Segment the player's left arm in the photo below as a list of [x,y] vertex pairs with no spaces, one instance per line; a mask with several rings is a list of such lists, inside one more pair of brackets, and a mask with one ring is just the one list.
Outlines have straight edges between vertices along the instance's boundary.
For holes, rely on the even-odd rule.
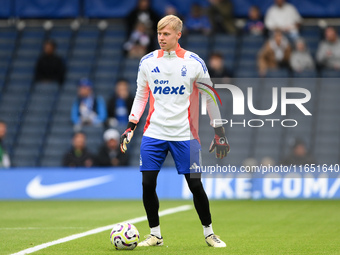
[[230,150],[230,146],[228,142],[227,138],[225,134],[225,131],[220,121],[213,121],[216,120],[220,120],[221,116],[219,108],[213,90],[211,89],[213,85],[210,79],[209,73],[206,69],[202,68],[199,70],[201,70],[197,77],[196,84],[200,88],[200,93],[203,94],[206,101],[206,105],[209,117],[210,117],[210,124],[214,129],[215,135],[210,146],[209,151],[211,153],[215,151],[216,158],[222,158],[226,157]]

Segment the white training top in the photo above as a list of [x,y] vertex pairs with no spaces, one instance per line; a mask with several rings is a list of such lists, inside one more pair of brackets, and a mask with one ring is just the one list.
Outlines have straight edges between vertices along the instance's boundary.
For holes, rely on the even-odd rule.
[[144,130],[144,136],[171,141],[184,141],[194,139],[198,139],[199,92],[205,95],[206,101],[206,105],[210,119],[210,125],[212,125],[214,119],[221,119],[220,112],[211,89],[211,84],[203,84],[198,83],[197,79],[202,78],[209,78],[203,82],[208,83],[210,79],[207,68],[203,60],[193,53],[182,49],[178,43],[177,49],[171,53],[161,50],[156,50],[143,57],[140,62],[137,80],[137,91],[129,118],[128,120],[137,124],[143,113],[149,96],[150,100],[149,112]]
[[297,23],[301,23],[302,19],[302,18],[297,10],[293,5],[289,3],[285,3],[282,7],[280,7],[276,5],[271,6],[268,10],[265,16],[265,23],[266,27],[270,30],[280,29],[284,29],[289,28],[289,30],[295,30],[297,29],[296,25]]

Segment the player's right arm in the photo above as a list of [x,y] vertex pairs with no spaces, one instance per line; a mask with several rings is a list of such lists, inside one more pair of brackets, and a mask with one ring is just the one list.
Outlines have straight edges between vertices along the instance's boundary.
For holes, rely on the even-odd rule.
[[125,131],[122,135],[120,139],[120,148],[121,152],[125,153],[127,149],[127,145],[131,140],[133,136],[134,131],[145,109],[148,99],[149,93],[149,89],[145,69],[145,65],[142,58],[140,65],[137,77],[137,90],[129,117],[129,122]]

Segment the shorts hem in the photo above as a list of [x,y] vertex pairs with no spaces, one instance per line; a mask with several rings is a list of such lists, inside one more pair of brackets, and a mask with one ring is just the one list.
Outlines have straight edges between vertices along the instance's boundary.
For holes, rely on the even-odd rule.
[[147,171],[158,171],[161,169],[140,169],[140,172]]

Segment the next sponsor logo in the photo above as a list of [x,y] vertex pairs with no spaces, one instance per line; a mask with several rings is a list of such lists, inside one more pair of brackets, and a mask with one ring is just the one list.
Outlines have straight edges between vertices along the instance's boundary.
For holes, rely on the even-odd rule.
[[165,86],[166,87],[159,86],[155,86],[153,93],[154,94],[162,94],[169,95],[167,94],[183,95],[185,90],[185,86],[183,85],[179,86],[181,87]]

